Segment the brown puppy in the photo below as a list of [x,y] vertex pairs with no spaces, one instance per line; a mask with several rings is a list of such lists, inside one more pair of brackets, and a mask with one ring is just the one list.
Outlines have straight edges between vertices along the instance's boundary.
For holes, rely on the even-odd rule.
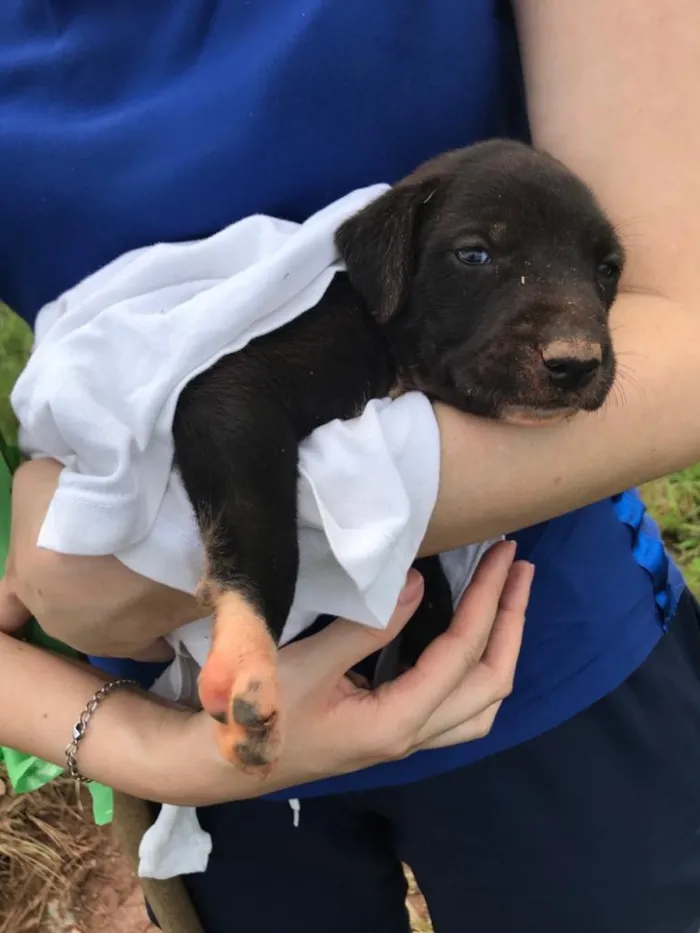
[[[296,511],[298,445],[318,425],[358,414],[369,399],[412,388],[477,415],[523,424],[543,424],[602,406],[614,382],[615,364],[607,321],[623,264],[622,246],[588,188],[560,163],[517,142],[494,140],[444,155],[426,164],[344,224],[335,237],[348,274],[338,274],[318,305],[284,328],[223,359],[191,382],[181,394],[174,421],[176,460],[206,543],[209,570],[203,588],[215,614],[214,644],[198,684],[203,707],[219,721],[217,732],[223,756],[242,767],[265,770],[277,756],[281,739],[280,700],[275,667],[275,651],[293,599],[298,567]],[[392,669],[381,672],[381,680],[414,662],[427,643],[448,624],[451,613],[450,591],[437,558],[418,562],[426,578],[426,599],[397,644]]]

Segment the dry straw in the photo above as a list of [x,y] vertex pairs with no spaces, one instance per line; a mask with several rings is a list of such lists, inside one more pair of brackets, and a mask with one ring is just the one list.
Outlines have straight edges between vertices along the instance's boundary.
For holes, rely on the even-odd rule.
[[89,811],[84,812],[83,803],[72,780],[60,780],[32,793],[19,795],[13,793],[4,774],[0,774],[0,933],[37,933],[50,915],[68,917],[78,906],[78,900],[85,885],[103,867],[106,836],[92,822]]

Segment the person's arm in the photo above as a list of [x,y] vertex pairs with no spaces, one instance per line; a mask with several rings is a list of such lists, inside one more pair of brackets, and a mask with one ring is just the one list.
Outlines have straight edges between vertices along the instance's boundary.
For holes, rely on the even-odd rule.
[[[534,141],[584,176],[620,228],[630,257],[621,294],[613,310],[614,341],[619,357],[619,380],[604,410],[556,427],[531,429],[495,424],[436,405],[441,441],[440,490],[421,553],[437,553],[519,529],[700,461],[700,181],[700,123],[696,116],[700,71],[700,4],[695,0],[672,0],[652,6],[633,0],[518,0],[516,6]],[[26,616],[25,603],[50,633],[89,653],[129,654],[198,612],[192,599],[138,577],[113,558],[78,558],[43,551],[34,544],[61,469],[57,463],[34,463],[19,473],[13,495],[12,563],[0,587],[0,628],[17,624]]]
[[[379,631],[338,619],[321,633],[280,650],[279,667],[285,702],[286,738],[282,757],[266,780],[237,771],[219,757],[209,716],[165,703],[130,687],[114,691],[99,703],[77,752],[77,765],[84,775],[126,793],[151,800],[197,806],[250,797],[403,756],[420,749],[465,742],[488,733],[503,698],[511,691],[532,575],[531,565],[513,561],[514,547],[505,543],[493,549],[480,565],[448,631],[432,644],[412,670],[374,692],[352,686],[344,672],[388,643],[412,615],[422,595],[422,580],[415,572],[410,576],[388,630]],[[81,711],[106,679],[91,668],[0,633],[0,744],[65,766],[65,749]]]
[[700,88],[700,4],[695,0],[669,0],[655,4],[629,0],[515,0],[533,143],[559,158],[587,182],[620,230],[628,252],[628,264],[612,320],[620,373],[612,398],[601,413],[579,416],[561,426],[533,430],[489,424],[440,405],[437,409],[442,447],[440,493],[423,549],[429,554],[532,524],[700,461],[700,122],[697,117]]

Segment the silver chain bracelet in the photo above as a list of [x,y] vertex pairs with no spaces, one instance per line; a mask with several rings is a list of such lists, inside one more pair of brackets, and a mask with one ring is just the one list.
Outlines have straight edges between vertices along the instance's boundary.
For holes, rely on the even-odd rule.
[[78,783],[86,783],[89,779],[82,775],[78,769],[76,757],[79,745],[86,733],[89,722],[101,701],[110,693],[118,688],[126,686],[139,687],[135,681],[126,679],[119,679],[104,684],[87,703],[73,729],[72,740],[65,750],[65,754],[68,774]]

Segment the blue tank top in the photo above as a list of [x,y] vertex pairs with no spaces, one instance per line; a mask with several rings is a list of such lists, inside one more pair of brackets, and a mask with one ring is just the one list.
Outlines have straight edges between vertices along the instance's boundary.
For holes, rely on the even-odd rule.
[[[158,241],[204,237],[248,214],[262,212],[299,221],[350,189],[380,181],[393,182],[431,155],[493,135],[527,136],[517,47],[508,5],[494,0],[174,0],[91,0],[2,0],[0,20],[0,297],[30,322],[44,303],[122,252]],[[673,615],[683,584],[637,494],[629,492],[516,534],[520,556],[534,561],[537,570],[513,695],[504,704],[488,738],[295,789],[279,796],[303,796],[400,783],[448,770],[524,741],[570,718],[619,685],[649,654]],[[159,667],[101,661],[101,666],[151,682]]]

